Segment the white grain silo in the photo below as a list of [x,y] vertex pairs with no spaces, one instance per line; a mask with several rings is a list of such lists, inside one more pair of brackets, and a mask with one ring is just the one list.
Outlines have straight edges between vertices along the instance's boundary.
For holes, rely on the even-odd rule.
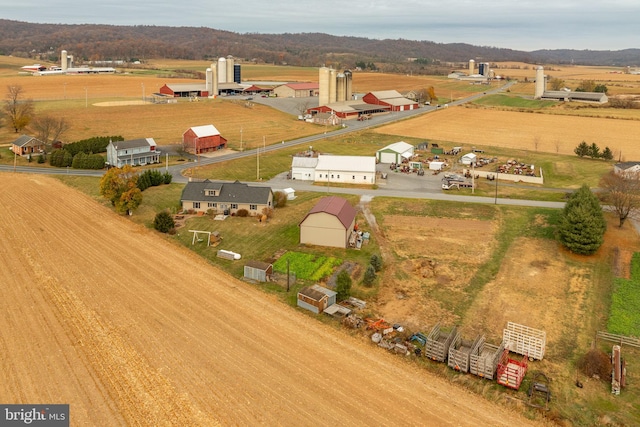
[[68,66],[68,55],[66,50],[62,50],[61,53],[60,61],[61,65],[61,69],[64,73],[67,70]]
[[234,78],[234,66],[235,62],[233,56],[229,55],[228,54],[226,61],[226,82],[229,83],[234,81],[233,76]]
[[336,88],[337,80],[337,73],[335,69],[330,69],[329,72],[330,75],[329,80],[329,103],[335,103],[337,98],[337,86]]
[[213,73],[211,68],[207,68],[206,71],[206,78],[205,89],[208,93],[208,96],[211,97],[213,92],[213,88],[212,75]]
[[469,59],[469,75],[470,75],[474,74],[475,70],[475,62],[472,58],[470,61]]
[[346,79],[346,100],[351,100],[353,95],[352,78],[352,73],[349,69],[344,72]]
[[218,84],[218,65],[217,63],[213,63],[211,64],[212,76],[212,92],[208,95],[211,97],[217,97],[219,93]]
[[336,77],[336,100],[337,102],[341,102],[346,100],[346,77],[344,73],[338,73]]
[[323,106],[329,104],[329,87],[330,73],[329,68],[325,67],[321,67],[319,70],[319,106]]
[[218,59],[218,82],[221,83],[226,83],[227,81],[227,77],[226,58],[222,57]]
[[544,74],[544,70],[542,66],[539,66],[536,70],[535,86],[534,99],[541,99],[546,89],[546,77]]

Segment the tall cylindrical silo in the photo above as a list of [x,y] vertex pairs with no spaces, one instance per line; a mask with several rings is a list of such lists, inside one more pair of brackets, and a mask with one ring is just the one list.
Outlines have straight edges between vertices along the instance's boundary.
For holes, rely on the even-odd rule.
[[227,81],[227,77],[226,58],[222,57],[218,59],[218,82],[221,83],[226,83]]
[[226,82],[228,83],[233,82],[234,74],[234,66],[235,62],[233,56],[229,55],[228,57],[227,55],[226,66]]
[[469,59],[469,75],[470,75],[474,74],[475,70],[475,62],[472,58],[470,61]]
[[212,63],[212,92],[209,96],[216,98],[219,94],[219,90],[218,85],[219,81],[218,74],[218,67],[217,63]]
[[62,50],[61,53],[60,59],[61,65],[61,69],[63,72],[67,70],[68,66],[68,57],[67,59],[68,54],[66,50]]
[[536,69],[535,88],[534,98],[539,99],[542,97],[545,90],[546,83],[546,79],[544,75],[544,70],[542,66],[540,66]]
[[329,81],[329,104],[334,103],[336,102],[337,94],[337,90],[336,86],[337,82],[337,73],[335,69],[330,69],[329,72],[330,76]]
[[353,96],[352,76],[352,72],[350,70],[346,70],[344,73],[346,78],[346,95],[345,93],[346,100],[351,100]]
[[319,70],[319,106],[323,106],[329,104],[329,83],[330,75],[329,68],[325,67],[321,67]]
[[233,81],[234,82],[240,84],[242,80],[241,75],[241,65],[239,64],[234,64]]
[[346,77],[344,73],[338,73],[336,77],[336,101],[338,102],[345,101],[346,99]]
[[206,82],[205,87],[206,85],[206,91],[208,92],[208,96],[211,97],[213,92],[212,72],[212,68],[207,68],[206,71]]

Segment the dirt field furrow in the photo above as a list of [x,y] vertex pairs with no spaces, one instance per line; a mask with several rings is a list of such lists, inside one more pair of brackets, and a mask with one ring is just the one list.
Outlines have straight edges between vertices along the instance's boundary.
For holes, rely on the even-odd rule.
[[133,224],[81,194],[50,178],[6,174],[0,204],[7,213],[0,224],[1,281],[5,297],[0,302],[0,359],[5,380],[0,385],[0,402],[35,402],[71,403],[72,425],[223,425],[425,425],[461,426],[490,425],[534,425],[514,411],[478,397],[368,343],[323,324],[215,268],[186,249],[177,247],[152,231]]

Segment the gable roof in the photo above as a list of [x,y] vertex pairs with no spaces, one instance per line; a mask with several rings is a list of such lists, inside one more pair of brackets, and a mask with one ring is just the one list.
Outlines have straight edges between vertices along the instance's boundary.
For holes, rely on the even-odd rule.
[[327,155],[318,155],[318,162],[316,167],[316,171],[333,171],[338,172],[342,171],[353,172],[360,172],[375,173],[376,167],[376,160],[375,156],[349,156]]
[[369,92],[378,99],[388,101],[386,100],[397,98],[405,98],[398,91],[394,90],[386,90],[382,91],[377,91]]
[[283,85],[295,90],[315,89],[319,89],[319,83],[308,82],[308,83],[303,82],[301,83],[288,83]]
[[626,170],[632,168],[636,166],[640,166],[640,162],[638,161],[630,161],[628,162],[624,162],[618,163],[614,165],[615,167],[621,170]]
[[327,196],[329,197],[324,197],[318,201],[301,222],[300,224],[310,215],[317,213],[326,213],[337,217],[341,224],[346,228],[350,227],[357,214],[356,210],[349,203],[346,199],[336,196]]
[[15,140],[12,144],[17,146],[20,147],[24,147],[30,144],[33,145],[44,145],[44,142],[41,141],[34,137],[33,137],[26,135],[21,135],[20,137]]
[[401,141],[388,145],[385,147],[377,151],[383,151],[387,150],[392,151],[396,153],[401,154],[410,150],[414,148],[414,146],[408,143],[403,141]]
[[149,147],[157,145],[153,138],[141,138],[137,139],[124,141],[110,141],[110,145],[116,146],[118,150],[122,149],[126,149],[142,147]]
[[[250,186],[239,181],[231,182],[214,182],[206,180],[196,182],[192,181],[187,183],[182,192],[181,201],[195,201],[233,203],[243,203],[268,204],[272,191],[270,187],[266,187]],[[205,194],[205,190],[215,190],[218,195],[214,196]]]
[[306,287],[301,289],[298,293],[300,296],[300,294],[305,296],[315,301],[320,301],[324,298],[325,298],[329,297],[324,293],[319,291],[311,288],[312,287]]
[[210,125],[195,126],[190,128],[196,136],[197,137],[202,137],[220,135],[220,132],[214,126],[210,124]]
[[318,158],[316,157],[304,157],[294,156],[292,162],[292,167],[309,168],[315,168],[318,163]]

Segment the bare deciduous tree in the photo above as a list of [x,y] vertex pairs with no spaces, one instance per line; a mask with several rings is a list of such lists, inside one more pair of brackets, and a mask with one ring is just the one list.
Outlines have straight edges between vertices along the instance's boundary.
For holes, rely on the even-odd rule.
[[22,99],[23,95],[23,88],[18,85],[11,85],[7,86],[8,90],[5,99],[5,104],[3,109],[10,122],[13,129],[17,133],[26,127],[31,121],[33,117],[34,109],[33,101],[29,99]]
[[640,172],[626,172],[618,173],[611,171],[602,178],[600,187],[604,190],[601,194],[601,200],[610,207],[615,212],[619,219],[619,226],[622,227],[626,219],[631,216],[632,218],[640,209]]
[[71,126],[67,120],[63,118],[56,118],[49,116],[42,116],[34,118],[32,125],[33,130],[37,131],[38,138],[46,144],[59,140],[62,135],[69,130]]

